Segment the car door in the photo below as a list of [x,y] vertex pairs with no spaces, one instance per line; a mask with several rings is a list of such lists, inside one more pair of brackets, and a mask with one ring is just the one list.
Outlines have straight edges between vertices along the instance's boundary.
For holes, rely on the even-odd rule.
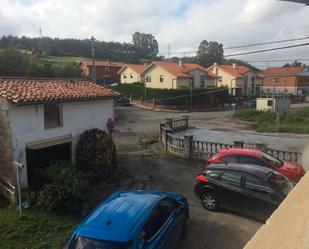
[[163,234],[162,249],[171,249],[176,248],[177,243],[179,240],[182,233],[182,231],[183,225],[186,220],[186,210],[184,204],[181,203],[169,198],[166,198],[161,201],[159,206],[166,220],[166,222],[163,227],[162,232]]
[[242,207],[242,203],[244,196],[244,189],[240,186],[242,186],[242,174],[237,172],[228,171],[224,171],[218,180],[220,184],[216,186],[216,196],[218,197],[219,201],[219,205],[224,207],[230,209],[237,211],[240,211]]
[[184,208],[175,201],[171,199],[167,198],[161,200],[154,210],[145,224],[141,232],[142,237],[139,248],[142,249],[171,249],[175,248],[177,242],[181,232],[182,216],[185,220],[185,212]]
[[276,200],[276,196],[271,186],[263,180],[258,178],[259,177],[249,175],[245,175],[245,184],[244,186],[246,190],[246,198],[244,198],[243,205],[244,212],[249,215],[264,220],[268,218],[277,207],[278,203],[278,200]]

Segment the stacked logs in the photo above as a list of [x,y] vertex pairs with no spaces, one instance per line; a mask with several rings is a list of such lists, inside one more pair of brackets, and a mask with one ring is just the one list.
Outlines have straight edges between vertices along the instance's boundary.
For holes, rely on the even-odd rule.
[[92,180],[93,185],[109,178],[116,169],[117,167],[117,159],[116,148],[111,137],[107,135],[104,131],[97,129],[92,129],[86,131],[82,133],[78,142],[76,150],[76,165],[77,169],[83,172],[91,174]]

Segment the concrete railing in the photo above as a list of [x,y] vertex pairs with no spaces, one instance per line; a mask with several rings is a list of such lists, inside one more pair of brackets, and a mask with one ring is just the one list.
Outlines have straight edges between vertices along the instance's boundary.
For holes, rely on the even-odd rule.
[[280,159],[298,163],[300,162],[302,157],[302,153],[296,152],[286,151],[275,149],[269,148],[265,145],[260,143],[251,144],[253,143],[245,143],[241,141],[236,141],[232,144],[217,143],[213,142],[205,141],[194,140],[192,135],[181,138],[173,136],[173,133],[176,132],[187,129],[189,125],[187,117],[183,120],[174,120],[170,119],[165,123],[160,125],[160,140],[164,146],[164,151],[183,158],[188,159],[208,159],[212,155],[216,153],[222,149],[233,148],[247,148],[256,149],[264,151],[273,156]]

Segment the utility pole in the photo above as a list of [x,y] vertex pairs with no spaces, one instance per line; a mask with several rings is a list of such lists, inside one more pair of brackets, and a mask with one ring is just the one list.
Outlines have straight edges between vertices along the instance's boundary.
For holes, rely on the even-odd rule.
[[39,52],[41,56],[43,52],[42,47],[42,30],[40,25],[39,30]]
[[91,39],[92,55],[92,77],[94,82],[96,82],[96,73],[95,58],[95,53],[94,42],[94,38],[93,35]]

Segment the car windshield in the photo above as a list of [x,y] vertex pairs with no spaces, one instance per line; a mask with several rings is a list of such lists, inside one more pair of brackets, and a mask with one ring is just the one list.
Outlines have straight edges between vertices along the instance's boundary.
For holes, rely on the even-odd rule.
[[290,191],[292,190],[293,186],[293,185],[286,177],[275,171],[273,171],[266,177],[268,182],[270,183],[274,190],[280,193],[285,196],[287,196]]
[[132,249],[132,243],[128,242],[117,242],[109,241],[99,240],[88,238],[78,236],[74,238],[73,239],[68,248],[69,249]]
[[279,167],[282,167],[283,166],[283,162],[280,160],[264,152],[262,152],[261,155],[262,158],[265,159],[270,162],[274,164]]

